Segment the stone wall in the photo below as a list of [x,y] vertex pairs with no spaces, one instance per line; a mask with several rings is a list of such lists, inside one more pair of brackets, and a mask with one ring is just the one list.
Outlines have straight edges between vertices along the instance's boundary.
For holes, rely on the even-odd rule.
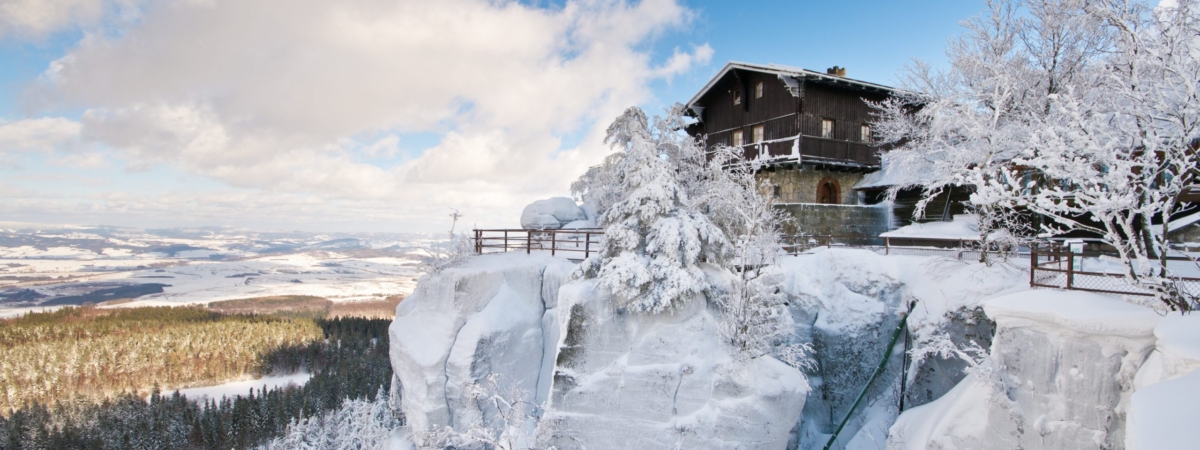
[[889,231],[894,228],[891,205],[887,203],[866,206],[852,205],[833,205],[806,203],[790,203],[786,204],[777,204],[775,207],[785,211],[796,220],[783,230],[787,234],[827,235],[843,237],[856,237],[861,239],[852,239],[842,243],[859,245],[874,244],[882,244],[882,240],[878,238],[879,234]]
[[863,177],[864,173],[850,172],[838,172],[814,169],[806,165],[799,168],[787,169],[764,170],[756,174],[760,180],[766,179],[779,188],[779,195],[777,201],[783,203],[816,203],[818,186],[819,181],[827,177],[833,178],[839,186],[839,203],[845,205],[858,204],[858,196],[852,187]]

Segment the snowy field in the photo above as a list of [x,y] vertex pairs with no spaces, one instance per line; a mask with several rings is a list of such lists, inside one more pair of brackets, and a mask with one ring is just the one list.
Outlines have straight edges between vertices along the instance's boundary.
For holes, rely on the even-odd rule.
[[104,306],[132,306],[201,304],[215,301],[279,295],[306,295],[323,297],[335,302],[374,300],[411,293],[419,274],[418,259],[430,241],[426,236],[385,233],[351,235],[290,232],[256,232],[226,228],[170,229],[146,230],[110,227],[56,226],[0,222],[0,317],[65,304],[95,303]]
[[[234,381],[212,386],[181,389],[176,391],[192,400],[198,400],[202,398],[220,401],[225,398],[233,398],[237,396],[246,396],[252,389],[258,391],[264,388],[271,390],[291,385],[298,386],[304,386],[309,380],[312,374],[304,373],[298,373],[289,375],[265,377],[251,380]],[[165,397],[171,395],[174,391],[164,392]]]

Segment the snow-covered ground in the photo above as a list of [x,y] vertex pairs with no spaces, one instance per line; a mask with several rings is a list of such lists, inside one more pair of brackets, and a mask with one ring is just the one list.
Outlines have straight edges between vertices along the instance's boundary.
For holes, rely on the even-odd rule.
[[[81,296],[121,287],[161,283],[163,292],[139,293],[121,306],[194,304],[231,299],[281,295],[307,295],[323,297],[333,301],[358,301],[410,294],[419,275],[418,261],[431,241],[427,236],[377,233],[357,235],[289,232],[263,233],[223,228],[149,230],[103,227],[52,226],[0,223],[0,316],[17,314],[64,297]],[[105,298],[94,295],[83,301],[102,303]],[[127,298],[132,295],[118,294],[114,298]]]
[[[252,389],[257,391],[265,388],[269,390],[285,387],[289,385],[302,386],[310,380],[312,374],[304,373],[299,373],[283,376],[272,376],[249,380],[232,381],[218,385],[183,389],[176,391],[192,400],[199,400],[203,398],[211,399],[220,402],[224,397],[232,398],[238,396],[247,396]],[[170,391],[163,394],[170,396],[174,391]]]

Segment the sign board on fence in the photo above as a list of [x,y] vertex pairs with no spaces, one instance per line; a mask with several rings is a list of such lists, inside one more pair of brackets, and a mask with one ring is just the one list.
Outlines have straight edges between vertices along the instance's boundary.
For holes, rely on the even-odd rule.
[[1068,247],[1070,253],[1074,253],[1078,254],[1083,252],[1084,245],[1084,241],[1081,239],[1068,239],[1064,240],[1064,244]]

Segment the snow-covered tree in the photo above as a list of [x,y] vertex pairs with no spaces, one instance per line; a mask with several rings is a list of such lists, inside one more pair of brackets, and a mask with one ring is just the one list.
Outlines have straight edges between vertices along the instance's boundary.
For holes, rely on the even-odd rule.
[[450,427],[435,427],[429,431],[418,433],[414,436],[414,441],[419,447],[430,449],[461,448],[483,448],[499,450],[553,450],[554,446],[544,447],[539,444],[546,439],[551,429],[545,424],[539,423],[540,408],[535,404],[522,400],[528,394],[515,386],[504,383],[499,375],[490,373],[479,382],[468,386],[468,395],[482,407],[492,412],[490,422],[476,422],[457,429]]
[[1197,166],[1196,147],[1200,134],[1200,9],[1196,0],[1180,0],[1175,6],[1152,8],[1144,4],[1119,0],[997,0],[989,3],[989,13],[966,23],[969,32],[949,46],[950,70],[938,73],[919,63],[911,67],[906,85],[922,94],[902,96],[879,105],[878,138],[897,147],[884,156],[885,165],[900,182],[895,188],[923,186],[927,201],[949,185],[972,187],[971,204],[985,214],[1033,213],[1041,237],[1082,230],[1099,236],[1121,256],[1128,280],[1150,289],[1171,309],[1191,309],[1196,301],[1184,293],[1166,266],[1167,226],[1181,190],[1193,182]]
[[388,395],[381,390],[375,400],[361,399],[346,399],[338,409],[313,417],[303,418],[290,424],[283,435],[260,447],[260,450],[291,449],[330,450],[353,449],[375,449],[384,450],[390,448],[390,439],[392,432],[400,427],[400,416],[389,406]]
[[754,175],[762,167],[760,162],[746,160],[741,149],[722,145],[713,148],[703,175],[704,185],[697,199],[710,218],[726,235],[732,246],[732,256],[724,265],[734,276],[732,282],[713,295],[722,312],[719,327],[721,334],[737,351],[738,357],[753,358],[776,352],[794,330],[792,319],[786,307],[786,298],[781,289],[782,274],[773,270],[781,250],[780,227],[787,219],[783,213],[773,207],[767,194],[771,187]]
[[623,306],[634,312],[662,313],[709,289],[710,285],[700,265],[706,262],[715,263],[727,259],[731,247],[724,233],[702,211],[694,199],[704,167],[704,154],[700,143],[683,132],[682,105],[676,105],[669,109],[666,117],[656,118],[652,127],[645,113],[637,107],[630,108],[608,127],[606,142],[618,150],[593,175],[607,183],[603,186],[590,185],[589,192],[611,189],[613,193],[601,195],[606,198],[620,198],[601,214],[599,225],[605,229],[605,238],[597,254],[583,262],[577,270],[576,275],[598,279],[599,286],[608,289],[623,301]]
[[[782,278],[776,266],[781,249],[780,229],[787,217],[771,205],[770,186],[754,175],[762,168],[760,162],[746,160],[741,149],[719,145],[705,154],[701,143],[682,133],[682,105],[675,105],[664,118],[656,118],[652,129],[644,112],[632,107],[609,128],[608,142],[620,149],[600,166],[589,171],[572,189],[603,209],[600,225],[606,228],[606,239],[599,255],[584,262],[577,274],[599,278],[601,285],[615,291],[635,311],[662,312],[696,294],[703,293],[720,309],[718,330],[742,361],[771,354],[798,368],[806,365],[812,349],[789,344],[794,327],[781,286]],[[713,273],[724,272],[730,276],[716,286],[709,285],[709,275],[700,270],[700,262],[709,263]]]

